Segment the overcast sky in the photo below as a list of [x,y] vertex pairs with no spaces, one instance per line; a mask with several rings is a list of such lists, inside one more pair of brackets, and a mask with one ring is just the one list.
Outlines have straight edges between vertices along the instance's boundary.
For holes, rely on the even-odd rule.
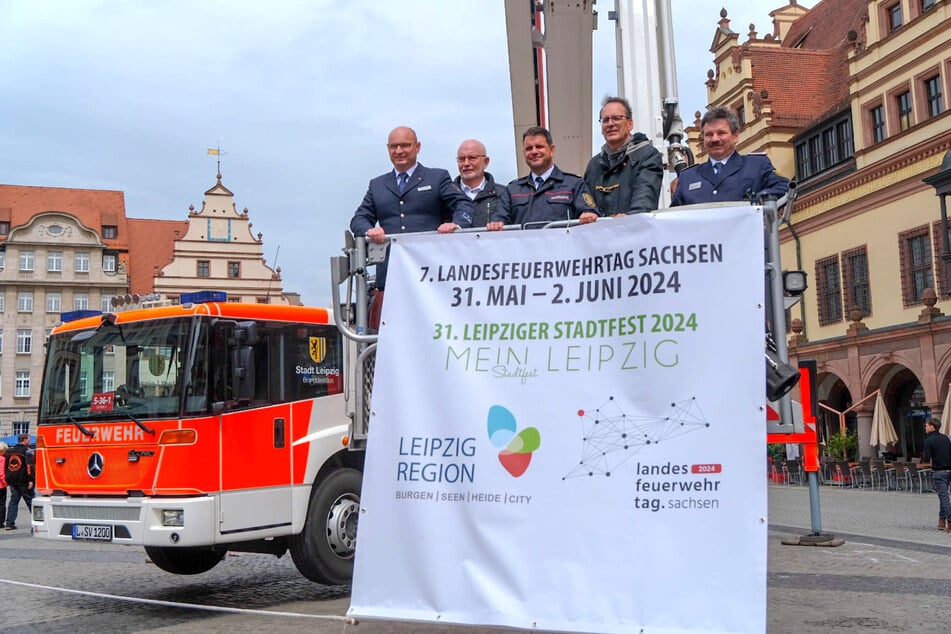
[[[263,232],[266,261],[283,269],[284,290],[300,292],[305,303],[326,305],[331,297],[327,259],[340,251],[343,233],[371,178],[390,169],[384,145],[388,131],[398,124],[414,126],[422,143],[420,162],[455,172],[454,154],[460,141],[473,136],[487,143],[496,179],[505,182],[516,176],[504,14],[501,0],[382,1],[255,0],[0,0],[0,180],[3,184],[122,190],[128,217],[186,220],[189,204],[201,207],[203,192],[215,184],[215,160],[205,149],[221,145],[223,183],[234,192],[238,209],[248,208],[255,232]],[[721,4],[703,0],[672,0],[681,108],[685,121],[706,105],[705,79]],[[615,92],[613,0],[600,0],[595,7],[600,15],[595,40],[595,101]],[[751,21],[762,35],[773,30],[768,13],[788,0],[722,0],[742,43]]]

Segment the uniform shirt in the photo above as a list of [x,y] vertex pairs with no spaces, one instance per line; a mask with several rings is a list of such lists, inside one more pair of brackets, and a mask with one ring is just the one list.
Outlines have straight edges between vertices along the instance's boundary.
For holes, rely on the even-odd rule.
[[583,179],[576,175],[563,172],[554,165],[547,179],[536,191],[534,181],[535,175],[531,174],[509,183],[503,203],[490,217],[490,222],[500,221],[506,224],[531,224],[536,229],[549,222],[578,219],[584,213],[590,212],[601,215],[590,192]]

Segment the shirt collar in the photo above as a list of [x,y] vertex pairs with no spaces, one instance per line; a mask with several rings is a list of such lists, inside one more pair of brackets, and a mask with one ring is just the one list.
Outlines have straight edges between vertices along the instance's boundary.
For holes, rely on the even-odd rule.
[[531,173],[530,176],[533,185],[534,185],[536,177],[539,176],[543,179],[543,182],[548,180],[553,172],[555,167],[553,164],[548,170],[541,174],[537,174]]
[[[419,163],[415,164],[406,171],[408,181],[412,176]],[[394,168],[393,172],[396,178],[398,179],[401,172]]]
[[474,199],[485,187],[486,183],[486,179],[484,177],[480,184],[475,187],[470,187],[460,180],[461,189],[470,199]]

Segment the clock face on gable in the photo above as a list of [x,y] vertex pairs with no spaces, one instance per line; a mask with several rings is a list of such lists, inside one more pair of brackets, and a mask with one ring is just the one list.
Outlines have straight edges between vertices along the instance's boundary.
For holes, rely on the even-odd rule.
[[219,218],[215,219],[209,218],[207,221],[207,241],[219,241],[230,242],[232,238],[231,223],[231,219],[223,219]]

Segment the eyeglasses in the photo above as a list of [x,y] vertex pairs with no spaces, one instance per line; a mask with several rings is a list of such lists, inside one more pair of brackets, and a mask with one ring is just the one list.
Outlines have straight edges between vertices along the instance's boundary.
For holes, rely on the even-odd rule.
[[617,123],[629,118],[625,115],[609,115],[609,116],[600,117],[599,121],[602,125],[612,123]]
[[487,155],[469,155],[465,156],[457,156],[455,160],[459,163],[466,163],[464,162],[476,163],[480,159],[485,157]]

